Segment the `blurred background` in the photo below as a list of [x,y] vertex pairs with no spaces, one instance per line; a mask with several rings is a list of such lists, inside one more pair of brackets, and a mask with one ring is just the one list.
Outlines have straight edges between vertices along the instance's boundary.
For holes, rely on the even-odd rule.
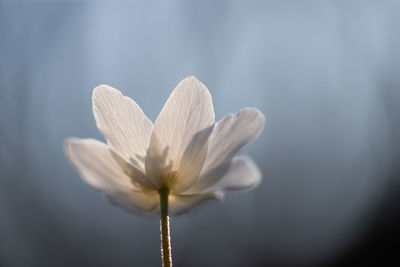
[[63,141],[70,136],[103,139],[96,127],[91,108],[92,88],[103,83],[116,87],[139,103],[147,115],[154,120],[168,96],[179,81],[189,75],[196,75],[212,92],[217,119],[247,106],[259,108],[266,116],[266,125],[262,135],[242,152],[254,158],[264,173],[262,185],[250,192],[231,192],[223,203],[212,203],[194,214],[171,219],[174,266],[288,266],[397,266],[400,238],[400,104],[400,3],[396,1],[142,1],[123,2],[0,2],[0,239],[0,266],[160,266],[159,221],[130,214],[108,203],[103,196],[85,185],[63,154]]

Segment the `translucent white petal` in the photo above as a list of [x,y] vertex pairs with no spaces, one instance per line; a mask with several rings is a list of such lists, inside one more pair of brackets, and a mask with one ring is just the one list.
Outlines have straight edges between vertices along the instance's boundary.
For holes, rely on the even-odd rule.
[[111,149],[109,150],[112,156],[115,161],[119,166],[121,168],[125,175],[131,178],[131,182],[138,188],[145,190],[157,190],[152,184],[150,180],[146,177],[144,173],[132,164],[121,157],[121,156]]
[[176,193],[180,193],[186,190],[193,185],[200,175],[203,165],[206,159],[208,148],[208,139],[213,130],[213,126],[210,126],[194,135],[191,141],[183,154],[177,173],[177,180],[172,189]]
[[199,194],[193,195],[170,195],[169,198],[169,214],[172,215],[180,215],[190,211],[191,210],[196,208],[202,204],[208,201],[213,200],[222,200],[224,196],[224,192],[212,192],[210,193]]
[[184,192],[188,194],[203,193],[221,190],[239,190],[248,189],[253,187],[259,184],[261,180],[261,173],[257,166],[250,158],[246,157],[241,157],[236,159],[235,159],[228,164],[224,164],[217,168],[216,168],[202,176],[195,185],[186,192]]
[[128,177],[126,174],[130,170],[124,170],[115,160],[116,154],[113,156],[106,144],[94,139],[82,139],[70,138],[65,141],[65,151],[68,158],[78,171],[84,181],[94,188],[105,193],[108,198],[115,204],[122,206],[126,209],[138,213],[152,212],[156,209],[159,201],[158,193],[154,190],[148,190],[142,191],[141,179],[144,177],[142,173],[135,171],[135,176]]
[[113,159],[106,144],[94,139],[83,139],[71,138],[66,140],[64,146],[66,155],[78,172],[84,181],[96,189],[105,192],[111,192],[125,190],[136,189],[129,177],[125,175],[123,171]]
[[213,129],[213,125],[195,134],[183,154],[182,159],[178,167],[174,165],[170,159],[168,159],[169,147],[165,147],[162,151],[161,146],[156,134],[153,134],[150,141],[152,145],[149,147],[146,159],[146,175],[154,188],[166,187],[170,188],[175,193],[179,193],[184,191],[195,183],[200,174],[204,162],[206,158],[208,146],[208,139]]
[[163,152],[168,151],[168,161],[172,159],[174,166],[179,166],[183,154],[195,134],[213,124],[215,119],[211,96],[207,88],[199,81],[194,77],[188,77],[179,83],[168,99],[158,117],[154,125],[153,135],[157,137],[150,140],[150,151],[152,146],[159,146],[155,154],[162,155]]
[[167,186],[165,183],[166,176],[172,168],[171,163],[167,161],[167,156],[169,147],[165,147],[162,151],[161,146],[157,135],[153,133],[151,137],[149,149],[148,149],[145,161],[145,171],[146,175],[155,188],[159,188],[163,186]]
[[141,108],[130,98],[125,96],[118,90],[106,85],[100,85],[94,89],[92,98],[93,106],[93,112],[99,129],[106,139],[111,148],[127,160],[142,170],[144,169],[144,158],[148,147],[153,125],[143,112]]
[[208,154],[202,170],[202,175],[216,168],[220,165],[229,163],[240,150],[242,148],[257,137],[263,128],[264,122],[264,116],[259,110],[251,108],[247,108],[242,110],[234,115],[231,114],[226,116],[217,122],[211,135],[208,140]]
[[107,196],[110,202],[115,205],[120,206],[126,210],[135,213],[149,216],[153,217],[159,214],[159,195],[157,191],[133,191],[129,192],[123,191],[122,192],[118,192],[114,194],[108,195]]

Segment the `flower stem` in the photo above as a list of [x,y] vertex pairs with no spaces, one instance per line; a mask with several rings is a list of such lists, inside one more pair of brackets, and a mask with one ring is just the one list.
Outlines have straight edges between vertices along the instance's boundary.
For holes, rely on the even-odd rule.
[[171,247],[170,240],[169,218],[168,213],[168,201],[169,189],[165,187],[163,187],[159,189],[160,198],[161,220],[160,224],[161,236],[161,249],[163,266],[166,267],[171,267],[172,265]]

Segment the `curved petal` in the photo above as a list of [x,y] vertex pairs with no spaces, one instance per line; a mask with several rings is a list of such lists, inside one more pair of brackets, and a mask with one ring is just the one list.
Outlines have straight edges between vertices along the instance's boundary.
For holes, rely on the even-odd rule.
[[230,114],[226,116],[217,122],[211,135],[208,141],[208,154],[202,170],[202,175],[216,168],[220,165],[229,163],[238,152],[246,145],[255,139],[260,133],[264,124],[264,116],[259,110],[251,108],[247,108],[242,110],[234,115]]
[[130,212],[150,216],[159,214],[159,196],[157,191],[144,191],[146,192],[138,191],[129,191],[131,192],[124,191],[119,192],[115,192],[114,194],[108,194],[107,197],[109,201],[113,204],[121,207]]
[[213,130],[213,125],[194,135],[191,141],[183,154],[177,173],[177,182],[172,189],[175,193],[179,193],[183,192],[192,186],[196,181],[200,175],[203,165],[206,159],[208,148],[208,139]]
[[188,77],[179,83],[166,102],[155,123],[152,137],[150,143],[149,150],[154,146],[159,146],[156,154],[161,155],[166,149],[168,152],[168,159],[171,160],[174,166],[179,166],[183,153],[191,141],[193,136],[198,132],[208,127],[214,123],[215,118],[211,95],[206,87],[194,77]]
[[[121,206],[126,209],[138,213],[146,213],[156,211],[159,200],[157,191],[146,190],[142,191],[140,186],[134,186],[140,183],[125,175],[125,172],[114,159],[115,156],[112,155],[106,144],[94,139],[84,139],[70,138],[65,141],[65,152],[68,158],[78,171],[84,181],[97,190],[104,192],[110,201],[114,204]],[[137,175],[144,175],[139,173],[134,173]]]
[[173,194],[169,196],[169,214],[177,216],[188,212],[191,210],[196,208],[202,204],[208,201],[212,200],[216,200],[221,201],[224,196],[224,192],[213,192],[209,193],[190,195],[179,195]]
[[70,138],[65,141],[64,147],[66,155],[72,164],[77,170],[84,181],[94,188],[107,193],[124,190],[136,189],[129,177],[125,175],[123,171],[113,159],[106,144],[94,139],[86,139]]
[[100,85],[94,89],[92,99],[94,116],[96,120],[97,126],[100,131],[105,137],[109,146],[124,158],[144,171],[144,158],[148,147],[153,125],[143,112],[139,105],[130,98],[125,96],[118,90],[106,85]]
[[188,190],[187,194],[204,193],[219,190],[238,190],[249,189],[258,185],[261,181],[262,176],[260,171],[254,161],[247,157],[241,157],[233,160],[230,164],[220,165],[220,168],[216,168],[202,176],[199,180],[193,187]]

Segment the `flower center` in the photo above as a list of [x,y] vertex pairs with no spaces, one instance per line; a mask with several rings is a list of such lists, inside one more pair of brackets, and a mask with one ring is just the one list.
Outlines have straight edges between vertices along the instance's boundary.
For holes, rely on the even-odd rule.
[[164,172],[163,171],[164,175],[162,175],[160,183],[161,185],[161,187],[165,187],[170,189],[171,190],[172,190],[177,181],[177,171],[176,171],[171,168],[171,169],[167,170],[169,171]]

